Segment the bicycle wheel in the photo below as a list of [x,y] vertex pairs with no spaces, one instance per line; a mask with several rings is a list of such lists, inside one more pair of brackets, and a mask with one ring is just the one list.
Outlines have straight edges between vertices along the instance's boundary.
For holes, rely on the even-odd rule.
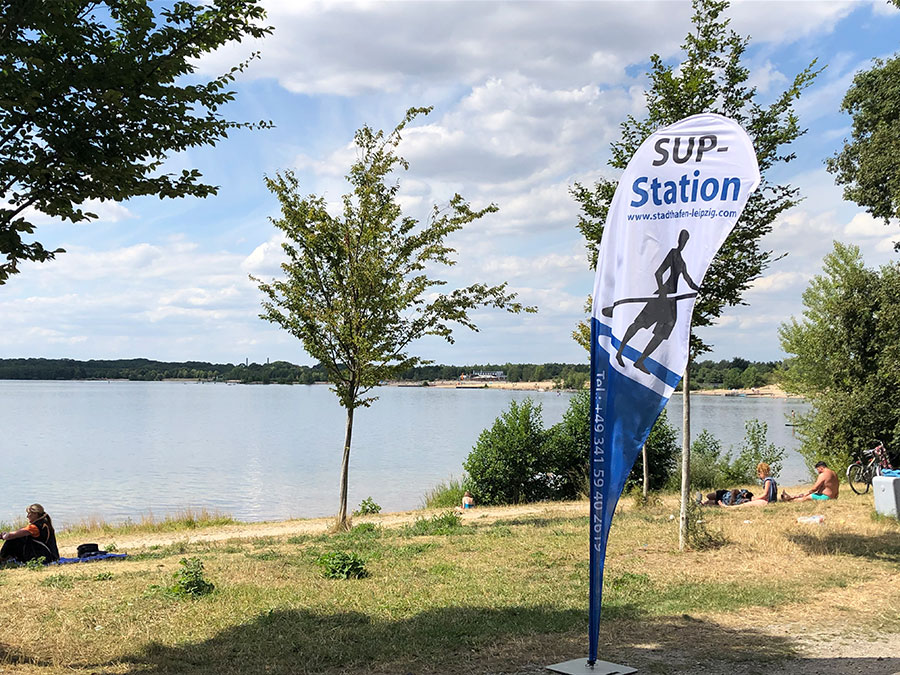
[[847,470],[847,480],[849,485],[854,492],[861,495],[867,493],[871,484],[871,478],[868,469],[859,464],[851,464]]

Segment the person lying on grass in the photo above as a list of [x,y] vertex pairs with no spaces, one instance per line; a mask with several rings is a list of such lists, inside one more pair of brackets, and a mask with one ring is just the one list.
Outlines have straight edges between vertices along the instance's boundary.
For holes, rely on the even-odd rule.
[[815,469],[818,474],[818,478],[816,482],[810,490],[804,494],[792,496],[782,490],[781,501],[800,501],[837,499],[839,491],[839,479],[836,473],[827,467],[827,465],[824,461],[820,461],[815,465]]
[[708,493],[705,500],[700,492],[697,493],[696,502],[702,506],[728,506],[741,504],[749,501],[753,499],[753,493],[745,489],[734,489],[732,490],[720,489],[713,492]]
[[26,514],[29,524],[24,527],[14,531],[0,533],[0,537],[4,542],[0,552],[0,564],[4,563],[11,559],[23,563],[43,557],[45,563],[56,561],[60,557],[56,542],[55,531],[50,517],[40,504],[35,503],[27,507]]
[[777,501],[778,497],[777,487],[777,483],[771,475],[771,470],[769,464],[765,462],[760,462],[757,466],[757,476],[762,481],[763,487],[763,495],[740,504],[731,505],[732,507],[759,506],[763,506],[769,503]]

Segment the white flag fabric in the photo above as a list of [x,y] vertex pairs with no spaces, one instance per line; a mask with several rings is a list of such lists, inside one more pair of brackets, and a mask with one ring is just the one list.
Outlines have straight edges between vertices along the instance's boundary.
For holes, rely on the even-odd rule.
[[589,662],[596,660],[605,552],[613,511],[635,460],[654,423],[684,373],[688,357],[691,316],[697,294],[710,263],[736,223],[748,199],[760,182],[757,158],[747,133],[734,121],[717,114],[699,114],[658,130],[642,143],[623,173],[611,204],[600,246],[593,296],[591,361],[592,365],[591,540]]

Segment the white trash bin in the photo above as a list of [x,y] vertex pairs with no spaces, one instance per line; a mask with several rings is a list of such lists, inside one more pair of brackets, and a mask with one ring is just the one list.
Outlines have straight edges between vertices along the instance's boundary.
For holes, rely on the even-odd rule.
[[874,476],[872,483],[875,509],[878,514],[897,518],[900,517],[900,478],[880,476]]

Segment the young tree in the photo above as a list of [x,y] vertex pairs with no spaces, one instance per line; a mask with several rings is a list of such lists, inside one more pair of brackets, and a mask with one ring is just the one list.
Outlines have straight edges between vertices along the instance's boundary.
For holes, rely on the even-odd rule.
[[475,284],[443,294],[435,291],[446,282],[428,276],[426,266],[454,264],[453,250],[443,243],[447,236],[498,208],[493,204],[476,211],[457,193],[443,210],[435,206],[427,224],[420,228],[417,220],[403,215],[397,199],[399,184],[389,182],[394,169],[407,169],[407,162],[394,152],[405,126],[420,114],[427,114],[432,108],[413,108],[389,135],[365,126],[354,135],[360,157],[346,177],[353,191],[343,197],[343,216],[330,216],[323,196],[300,197],[298,181],[290,170],[265,181],[281,204],[281,217],[272,221],[289,240],[282,246],[289,260],[281,265],[286,278],[266,283],[254,278],[267,297],[261,318],[276,323],[302,341],[305,350],[322,364],[347,415],[340,485],[340,503],[336,527],[347,528],[347,487],[354,410],[361,406],[369,406],[376,398],[365,396],[373,387],[426,360],[407,353],[411,343],[422,336],[435,335],[453,343],[451,323],[477,330],[468,313],[479,307],[495,307],[515,313],[535,310],[515,302],[505,283],[497,286]]
[[805,396],[813,404],[810,412],[800,418],[798,430],[804,442],[801,450],[811,470],[814,462],[825,459],[834,470],[842,470],[858,452],[881,440],[893,451],[900,445],[900,308],[896,300],[900,293],[900,265],[893,263],[876,270],[866,268],[858,247],[835,242],[833,251],[825,257],[822,274],[813,278],[803,295],[804,310],[802,319],[792,318],[778,329],[782,348],[794,357],[788,360],[781,376],[785,390]]
[[876,218],[882,218],[887,225],[891,218],[900,218],[900,111],[900,54],[886,61],[877,59],[872,69],[857,73],[843,100],[841,108],[852,116],[851,141],[846,141],[842,150],[826,160],[827,170],[835,175],[835,182],[844,187],[843,197],[863,207]]
[[148,0],[74,0],[63,2],[36,2],[32,0],[0,0],[0,254],[6,258],[0,265],[0,285],[18,271],[21,261],[47,261],[62,250],[49,250],[38,241],[25,241],[34,231],[33,212],[74,222],[97,218],[83,207],[86,200],[123,200],[148,193],[164,198],[215,194],[217,187],[201,183],[198,170],[183,170],[180,175],[158,173],[167,155],[190,147],[213,145],[235,127],[268,126],[228,121],[217,111],[235,95],[225,88],[247,64],[247,60],[208,82],[177,82],[195,72],[197,59],[221,46],[248,36],[258,38],[272,31],[259,23],[266,16],[258,0],[216,0],[205,5],[181,1],[155,12]]
[[[799,201],[799,190],[789,185],[770,184],[765,175],[774,165],[792,160],[795,155],[782,148],[803,133],[793,108],[794,102],[817,75],[814,62],[794,78],[792,85],[767,105],[758,104],[756,88],[748,86],[749,71],[741,62],[749,41],[728,28],[729,20],[722,16],[729,4],[726,0],[693,0],[693,33],[688,34],[683,45],[684,57],[680,63],[667,65],[659,55],[651,55],[650,86],[646,94],[647,116],[641,120],[629,115],[621,125],[621,139],[611,144],[612,156],[609,165],[622,170],[643,141],[657,129],[694,114],[716,112],[737,121],[750,135],[756,152],[762,180],[756,192],[751,195],[740,219],[711,264],[704,278],[692,315],[692,327],[707,327],[729,306],[741,304],[743,294],[753,280],[759,277],[772,261],[772,252],[760,248],[759,239],[770,231],[776,217]],[[586,238],[591,267],[595,268],[604,225],[617,184],[616,180],[602,179],[591,189],[576,183],[571,192],[582,209],[577,226]],[[690,426],[689,421],[689,360],[684,380],[684,474],[689,473]],[[692,358],[710,348],[693,333],[690,352]],[[689,478],[684,476],[682,493],[682,533],[686,524],[686,504]]]

